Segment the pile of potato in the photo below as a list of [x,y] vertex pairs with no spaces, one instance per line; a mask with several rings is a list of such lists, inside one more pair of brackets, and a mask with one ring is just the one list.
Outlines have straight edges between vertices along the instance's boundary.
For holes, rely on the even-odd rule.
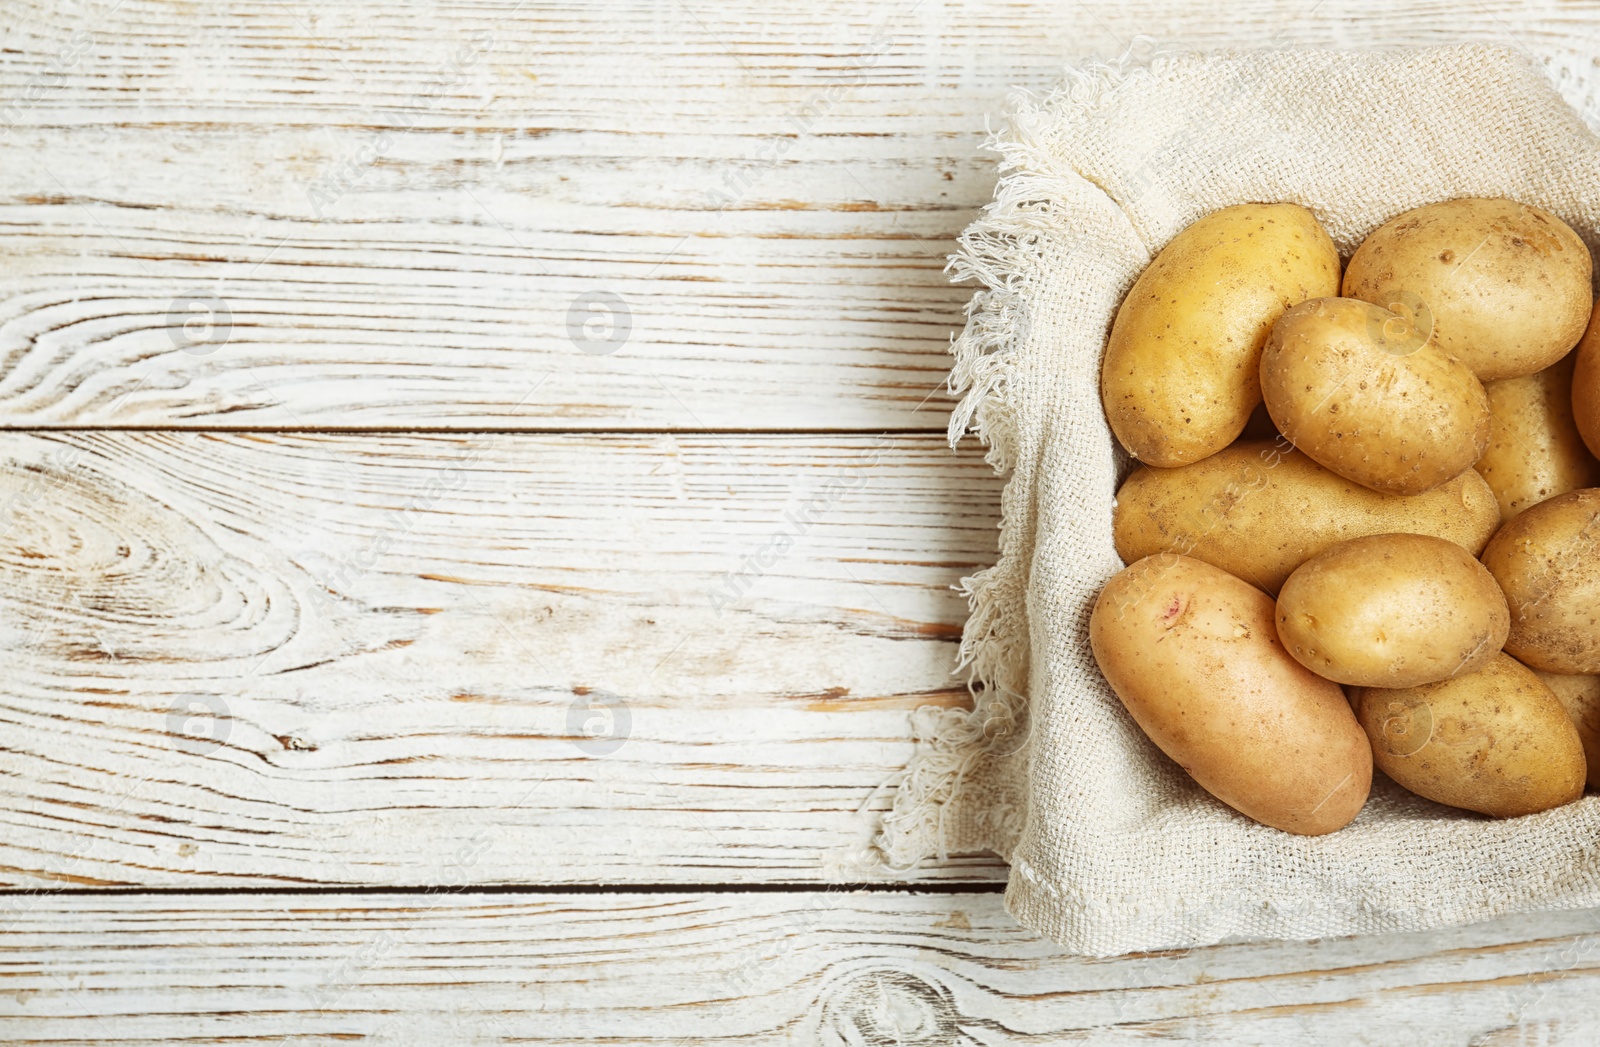
[[1106,679],[1143,731],[1214,796],[1256,821],[1289,832],[1320,835],[1348,825],[1367,801],[1374,764],[1402,786],[1436,802],[1500,818],[1530,814],[1579,799],[1587,782],[1600,786],[1600,419],[1600,331],[1589,248],[1564,222],[1535,207],[1500,199],[1459,199],[1410,210],[1372,232],[1344,266],[1331,239],[1308,210],[1293,204],[1237,205],[1198,220],[1163,249],[1131,288],[1112,325],[1102,368],[1103,407],[1116,438],[1143,465],[1118,490],[1113,537],[1126,568],[1105,584],[1090,618],[1091,648]]

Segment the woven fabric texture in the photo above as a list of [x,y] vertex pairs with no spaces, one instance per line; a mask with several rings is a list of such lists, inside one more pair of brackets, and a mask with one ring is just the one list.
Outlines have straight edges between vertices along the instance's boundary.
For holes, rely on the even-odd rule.
[[1600,906],[1600,796],[1527,818],[1496,821],[1422,801],[1379,776],[1367,807],[1351,826],[1323,838],[1298,837],[1255,824],[1212,798],[1142,735],[1098,673],[1087,644],[1088,618],[1099,587],[1122,566],[1111,543],[1113,495],[1130,466],[1108,429],[1097,392],[1100,357],[1118,303],[1154,253],[1194,219],[1238,202],[1293,201],[1314,211],[1346,259],[1367,233],[1400,211],[1460,196],[1508,197],[1541,207],[1572,225],[1593,249],[1600,243],[1600,142],[1529,58],[1510,48],[1457,46],[1397,51],[1292,51],[1161,54],[1145,64],[1073,70],[1048,98],[1019,97],[993,144],[1003,155],[995,201],[963,235],[952,274],[981,283],[953,352],[952,389],[965,396],[951,421],[953,439],[974,426],[1006,482],[998,564],[966,582],[972,609],[961,650],[976,693],[976,711],[926,710],[915,718],[921,748],[901,783],[878,845],[891,861],[905,866],[931,854],[993,849],[1012,863],[1006,901],[1015,918],[1075,952],[1103,955],[1246,938],[1299,938],[1431,928],[1529,910]]

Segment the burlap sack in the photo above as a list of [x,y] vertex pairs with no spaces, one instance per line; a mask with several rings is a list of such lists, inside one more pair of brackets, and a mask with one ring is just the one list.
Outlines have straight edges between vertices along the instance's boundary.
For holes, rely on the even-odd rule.
[[1210,797],[1142,735],[1100,676],[1087,646],[1087,617],[1101,584],[1121,567],[1110,537],[1114,494],[1129,465],[1107,428],[1098,396],[1098,365],[1111,320],[1123,295],[1154,253],[1189,222],[1227,205],[1253,201],[1296,201],[1317,214],[1346,258],[1367,233],[1400,211],[1458,196],[1511,197],[1562,217],[1594,248],[1600,240],[1600,143],[1526,55],[1506,48],[1455,46],[1390,52],[1281,51],[1159,55],[1146,64],[1075,70],[1049,98],[1014,100],[1009,124],[994,140],[1004,158],[995,200],[963,235],[953,274],[982,282],[954,351],[952,390],[966,395],[950,423],[954,439],[974,420],[996,468],[1007,473],[998,565],[966,581],[972,608],[961,651],[978,689],[976,712],[924,710],[917,718],[921,749],[903,781],[879,845],[899,865],[928,854],[993,849],[1012,863],[1005,903],[1015,918],[1076,952],[1103,955],[1248,937],[1298,938],[1431,928],[1523,911],[1600,905],[1600,796],[1533,817],[1496,821],[1423,801],[1378,775],[1367,808],[1349,828],[1322,838],[1302,838],[1257,825]]

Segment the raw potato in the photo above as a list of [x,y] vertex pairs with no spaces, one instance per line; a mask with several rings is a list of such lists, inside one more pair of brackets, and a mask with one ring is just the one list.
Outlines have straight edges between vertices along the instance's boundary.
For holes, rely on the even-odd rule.
[[1476,556],[1499,525],[1499,510],[1491,490],[1474,470],[1429,492],[1413,496],[1382,495],[1338,476],[1281,443],[1242,442],[1196,464],[1174,469],[1142,469],[1133,473],[1118,492],[1113,518],[1113,536],[1117,552],[1126,564],[1163,550],[1183,553],[1215,565],[1269,592],[1277,593],[1292,571],[1314,555],[1342,541],[1366,535],[1399,532],[1434,535],[1457,544]]
[[1490,404],[1481,383],[1463,363],[1413,335],[1409,319],[1369,303],[1349,298],[1322,298],[1304,302],[1287,310],[1274,326],[1261,357],[1261,385],[1267,409],[1280,431],[1299,449],[1337,474],[1387,494],[1418,494],[1438,486],[1472,468],[1487,447],[1490,430]]
[[1534,504],[1573,490],[1600,485],[1600,462],[1589,452],[1574,422],[1572,386],[1576,353],[1571,353],[1550,367],[1533,374],[1486,383],[1492,418],[1489,445],[1475,467],[1498,497],[1503,522],[1508,521]]
[[1198,461],[1226,447],[1239,435],[1261,397],[1258,374],[1260,352],[1271,326],[1287,307],[1305,299],[1338,293],[1340,260],[1332,241],[1309,211],[1294,204],[1248,204],[1226,208],[1198,220],[1173,238],[1137,279],[1115,316],[1102,366],[1102,396],[1109,425],[1130,454],[1149,465],[1176,466]]
[[1576,727],[1584,750],[1587,767],[1587,785],[1592,788],[1600,788],[1600,675],[1561,675],[1534,670],[1535,674],[1558,698]]
[[1333,546],[1306,561],[1286,580],[1277,603],[1277,631],[1284,646],[1301,664],[1324,677],[1346,685],[1398,688],[1412,687],[1478,671],[1496,657],[1506,639],[1510,622],[1506,601],[1492,575],[1469,552],[1446,540],[1417,534],[1385,534],[1359,538]]
[[1144,559],[1114,576],[1102,590],[1090,619],[1090,641],[1096,659],[1109,684],[1150,739],[1216,797],[1256,821],[1290,832],[1314,836],[1349,824],[1365,803],[1371,782],[1372,752],[1339,687],[1306,670],[1286,653],[1275,635],[1272,599],[1241,580],[1190,557],[1166,555]]
[[1554,694],[1528,669],[1506,654],[1498,654],[1483,671],[1432,684],[1403,689],[1355,688],[1351,695],[1352,706],[1371,741],[1376,765],[1402,786],[1433,801],[1498,817],[1512,817],[1549,809],[1579,799],[1585,786],[1586,762],[1578,732]]
[[1351,258],[1343,283],[1343,294],[1392,309],[1399,303],[1430,318],[1435,345],[1458,358],[1484,382],[1542,371],[1566,354],[1580,338],[1590,315],[1592,259],[1586,245],[1566,223],[1539,208],[1503,199],[1466,198],[1427,205],[1399,215],[1370,234]]
[[1588,488],[1568,493],[1533,506],[1502,527],[1484,549],[1481,559],[1503,589],[1512,615],[1511,630],[1504,650],[1534,669],[1563,674],[1600,674],[1600,489]]
[[1600,411],[1600,309],[1597,309],[1574,355],[1574,370],[1572,378],[1572,407],[1575,424],[1591,454],[1600,455]]

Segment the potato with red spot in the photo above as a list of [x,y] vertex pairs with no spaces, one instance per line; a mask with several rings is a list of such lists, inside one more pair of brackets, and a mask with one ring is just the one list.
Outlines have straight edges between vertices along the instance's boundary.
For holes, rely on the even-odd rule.
[[1290,657],[1276,635],[1273,600],[1259,589],[1202,561],[1173,553],[1143,558],[1112,578],[1101,591],[1089,623],[1091,649],[1108,683],[1149,738],[1215,797],[1259,823],[1297,834],[1318,835],[1338,830],[1355,818],[1369,794],[1373,753],[1339,686],[1316,675]]

